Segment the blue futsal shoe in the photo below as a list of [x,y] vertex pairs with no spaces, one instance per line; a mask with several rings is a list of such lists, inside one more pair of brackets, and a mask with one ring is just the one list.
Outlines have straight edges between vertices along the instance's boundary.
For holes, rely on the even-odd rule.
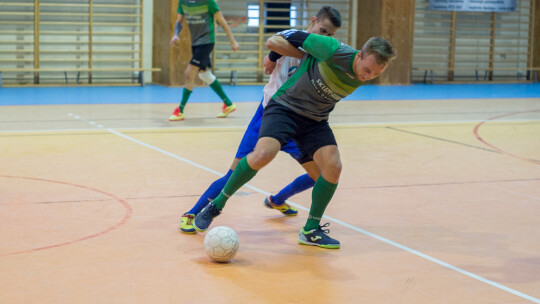
[[205,207],[196,215],[194,220],[193,221],[193,225],[195,229],[199,232],[205,232],[208,228],[212,222],[214,218],[221,214],[221,210],[218,209],[214,203],[210,203]]
[[330,230],[328,229],[322,229],[328,227],[330,224],[330,222],[318,227],[318,228],[307,231],[305,231],[303,227],[300,232],[298,241],[300,244],[307,245],[318,246],[323,248],[332,249],[340,249],[340,242],[332,238],[327,235]]

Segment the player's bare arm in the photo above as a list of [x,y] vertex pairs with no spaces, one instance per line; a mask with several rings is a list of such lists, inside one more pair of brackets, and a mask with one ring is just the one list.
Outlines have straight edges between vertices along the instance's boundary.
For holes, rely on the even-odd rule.
[[229,26],[228,25],[221,12],[222,11],[217,11],[214,15],[215,20],[219,23],[218,24],[222,26],[225,32],[228,37],[230,42],[231,48],[234,52],[240,50],[240,46],[233,36]]
[[174,26],[174,34],[170,41],[170,46],[173,47],[177,40],[178,42],[179,40],[179,35],[181,31],[183,26],[183,22],[184,16],[183,14],[177,14],[177,19]]
[[284,56],[294,57],[295,58],[302,59],[305,53],[295,47],[281,35],[274,35],[268,39],[266,43],[266,47],[272,51]]
[[266,55],[263,61],[263,65],[265,70],[265,74],[268,75],[269,75],[273,72],[276,67],[277,63],[274,61],[270,60],[269,55]]

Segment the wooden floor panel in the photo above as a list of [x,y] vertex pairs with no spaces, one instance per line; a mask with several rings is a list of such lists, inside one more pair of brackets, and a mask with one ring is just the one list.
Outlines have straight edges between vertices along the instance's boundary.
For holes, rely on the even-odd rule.
[[179,216],[190,208],[211,183],[228,168],[257,103],[241,103],[237,112],[227,119],[214,118],[218,104],[192,104],[185,122],[166,122],[171,105],[66,105],[37,107],[35,120],[23,115],[29,107],[2,107],[0,122],[0,303],[319,303],[540,303],[540,221],[540,118],[539,99],[512,100],[459,100],[346,102],[338,106],[331,120],[344,166],[339,187],[326,212],[332,235],[343,243],[339,251],[297,245],[297,234],[305,221],[310,203],[309,190],[290,199],[299,209],[299,217],[285,218],[275,211],[264,208],[262,202],[267,192],[273,194],[304,171],[289,155],[281,154],[233,197],[213,225],[227,225],[236,230],[240,239],[240,250],[231,264],[212,263],[203,250],[204,234],[186,235],[177,231]]

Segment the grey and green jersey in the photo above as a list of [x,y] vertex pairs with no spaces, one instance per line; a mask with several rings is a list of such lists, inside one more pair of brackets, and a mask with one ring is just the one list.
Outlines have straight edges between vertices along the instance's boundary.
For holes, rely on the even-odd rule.
[[205,44],[214,43],[214,14],[220,10],[215,0],[179,0],[179,3],[177,12],[185,16],[190,31],[192,46]]
[[331,37],[309,34],[300,47],[307,53],[304,57],[301,64],[297,70],[281,87],[272,98],[277,102],[308,118],[318,121],[327,120],[330,113],[341,99],[351,94],[360,86],[365,84],[356,78],[353,68],[353,62],[358,51],[352,47],[342,43]]

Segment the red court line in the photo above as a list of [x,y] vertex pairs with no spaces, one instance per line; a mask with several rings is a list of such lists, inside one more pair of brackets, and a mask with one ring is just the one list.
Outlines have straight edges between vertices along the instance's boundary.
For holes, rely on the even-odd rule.
[[476,138],[483,143],[488,146],[500,152],[509,156],[523,160],[535,164],[540,164],[539,160],[532,159],[513,154],[499,148],[489,143],[482,138],[479,134],[479,130],[481,126],[490,121],[491,121],[504,117],[520,114],[534,112],[540,112],[540,108],[535,110],[531,110],[516,112],[509,113],[496,116],[488,119],[476,125],[473,132]]
[[66,182],[51,180],[36,178],[25,177],[11,176],[0,175],[0,177],[18,179],[22,179],[38,181],[54,183],[72,186],[100,193],[110,197],[119,202],[126,210],[123,218],[119,222],[108,228],[104,230],[94,234],[90,235],[74,240],[42,247],[34,248],[15,252],[7,253],[0,253],[0,257],[6,256],[10,256],[20,254],[27,253],[49,249],[69,245],[96,237],[101,236],[117,228],[124,224],[132,215],[132,208],[126,201],[111,194],[98,189]]

